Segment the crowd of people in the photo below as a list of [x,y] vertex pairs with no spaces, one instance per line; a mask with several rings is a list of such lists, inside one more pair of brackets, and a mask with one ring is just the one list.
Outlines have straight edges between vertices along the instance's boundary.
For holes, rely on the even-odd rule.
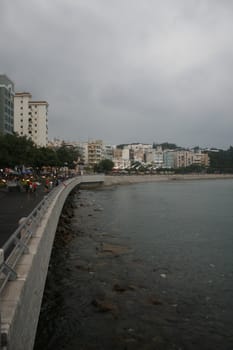
[[16,191],[30,193],[36,193],[38,189],[42,190],[46,193],[48,193],[52,189],[60,184],[65,179],[61,176],[49,175],[48,176],[26,175],[26,176],[11,174],[6,174],[8,175],[1,176],[0,179],[0,187],[5,189],[9,191],[10,192]]

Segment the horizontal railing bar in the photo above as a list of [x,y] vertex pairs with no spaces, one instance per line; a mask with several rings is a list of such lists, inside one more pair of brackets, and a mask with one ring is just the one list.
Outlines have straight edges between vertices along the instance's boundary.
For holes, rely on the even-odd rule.
[[[28,243],[42,219],[46,210],[49,206],[52,201],[58,193],[63,191],[69,184],[73,182],[74,178],[65,181],[55,188],[41,200],[37,206],[33,210],[25,220],[13,233],[9,238],[4,244],[0,250],[0,295],[7,282],[15,272],[14,273],[14,269],[19,260],[23,254],[27,252]],[[90,175],[92,176],[82,176],[74,179],[80,180],[75,184],[78,185],[82,183],[88,183],[103,182],[104,180],[103,175],[96,176]]]

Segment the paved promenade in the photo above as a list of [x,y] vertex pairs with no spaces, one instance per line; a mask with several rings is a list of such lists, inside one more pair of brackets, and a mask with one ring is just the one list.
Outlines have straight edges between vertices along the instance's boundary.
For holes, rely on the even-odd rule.
[[18,221],[19,223],[20,218],[28,216],[42,199],[45,194],[43,191],[43,187],[42,186],[38,188],[36,193],[16,192],[9,192],[4,189],[0,190],[0,248],[10,236],[14,232],[18,226]]

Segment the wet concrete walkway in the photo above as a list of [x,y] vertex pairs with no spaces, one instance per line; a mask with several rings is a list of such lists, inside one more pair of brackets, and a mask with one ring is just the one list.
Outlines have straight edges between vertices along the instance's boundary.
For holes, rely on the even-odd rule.
[[9,192],[5,189],[0,189],[0,247],[4,246],[3,245],[14,231],[17,229],[20,218],[28,216],[43,198],[45,194],[42,187],[39,187],[36,193],[16,192]]

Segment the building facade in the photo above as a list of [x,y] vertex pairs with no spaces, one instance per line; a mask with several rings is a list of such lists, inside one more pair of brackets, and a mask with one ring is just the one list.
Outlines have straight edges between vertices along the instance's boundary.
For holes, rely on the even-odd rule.
[[0,133],[5,134],[13,134],[14,130],[14,83],[5,75],[0,75]]
[[93,141],[88,141],[88,162],[89,166],[93,167],[100,162],[103,158],[103,141],[101,140],[91,140]]
[[130,150],[127,148],[122,149],[118,148],[114,148],[113,152],[113,156],[114,168],[116,169],[120,169],[122,170],[127,168],[130,167],[131,163],[130,158]]
[[173,150],[165,150],[163,155],[164,163],[164,168],[168,168],[171,169],[175,167],[175,162],[176,152]]
[[37,146],[42,147],[46,147],[48,143],[48,103],[45,101],[31,101],[31,94],[27,92],[21,93],[16,93],[14,99],[14,131],[18,133],[19,136],[25,136],[32,140]]

